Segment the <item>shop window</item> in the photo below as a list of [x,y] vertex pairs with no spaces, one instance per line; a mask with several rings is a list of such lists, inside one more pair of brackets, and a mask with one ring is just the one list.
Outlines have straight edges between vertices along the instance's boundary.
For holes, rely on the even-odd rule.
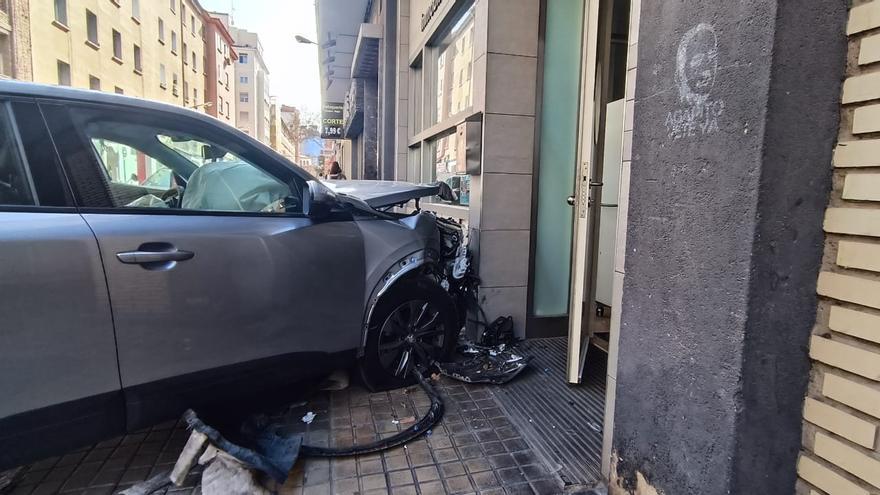
[[467,69],[473,62],[474,8],[472,5],[456,19],[446,34],[432,47],[433,57],[432,71],[434,75],[433,82],[432,95],[434,116],[433,123],[441,122],[449,117],[469,109],[472,105],[472,71]]
[[422,182],[442,181],[448,183],[459,199],[452,204],[465,206],[469,205],[470,176],[466,174],[465,164],[458,161],[457,134],[453,132],[437,138],[430,142],[429,149],[430,168],[422,169]]

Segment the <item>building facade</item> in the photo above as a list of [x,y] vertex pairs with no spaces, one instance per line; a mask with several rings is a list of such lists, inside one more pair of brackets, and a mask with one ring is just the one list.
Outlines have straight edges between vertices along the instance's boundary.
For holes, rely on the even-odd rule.
[[283,106],[277,102],[277,99],[271,97],[269,134],[270,138],[270,146],[283,156],[296,163],[297,155],[294,132],[283,117]]
[[113,2],[91,1],[44,0],[30,2],[30,27],[34,82],[68,85],[83,88],[109,91],[162,101],[183,106],[196,106],[204,101],[205,82],[202,64],[204,50],[201,7],[190,0]]
[[[317,8],[324,102],[338,101],[333,88],[346,87],[346,124],[376,120],[376,177],[417,182],[446,181],[458,194],[457,201],[422,202],[422,207],[466,224],[486,319],[512,314],[519,337],[566,336],[568,381],[581,381],[586,360],[607,352],[601,468],[612,493],[877,493],[880,468],[880,371],[877,230],[878,170],[880,1],[823,2],[806,11],[788,2],[737,3],[642,0],[386,0],[355,2],[362,12],[335,16],[329,0]],[[364,169],[356,149],[363,134],[350,133],[332,151],[355,175]],[[359,89],[375,78],[375,99]]]
[[237,128],[266,144],[270,144],[270,118],[269,73],[263,57],[263,50],[258,34],[235,26],[231,23],[231,18],[226,14],[217,14],[218,18],[222,20],[234,39],[234,50],[237,56],[234,66],[235,92],[234,96],[235,106],[235,120]]
[[220,119],[231,125],[235,125],[237,112],[235,66],[238,56],[233,48],[234,40],[223,21],[210,12],[205,15],[206,41],[205,47],[206,57],[204,63],[206,74],[206,103],[210,103],[206,109],[207,113]]
[[32,63],[30,29],[30,13],[28,0],[5,0],[0,3],[0,77],[25,80],[32,80]]

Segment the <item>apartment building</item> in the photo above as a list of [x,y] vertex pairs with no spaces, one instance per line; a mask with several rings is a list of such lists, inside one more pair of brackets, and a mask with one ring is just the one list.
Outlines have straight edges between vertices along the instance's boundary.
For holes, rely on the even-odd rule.
[[270,146],[291,161],[296,161],[297,152],[294,133],[283,117],[283,107],[274,96],[270,100],[270,123],[269,128]]
[[30,14],[27,0],[0,0],[0,77],[5,78],[23,79],[27,80],[31,79],[31,54],[30,31],[28,27]]
[[204,54],[202,8],[193,0],[118,1],[88,0],[80,1],[58,0],[37,0],[30,3],[30,33],[32,41],[33,81],[108,91],[163,101],[183,106],[198,107],[204,100],[205,83],[202,66]]
[[235,126],[237,103],[235,97],[236,80],[235,75],[235,66],[238,56],[233,48],[234,40],[222,20],[210,14],[205,14],[206,38],[205,46],[206,88],[206,102],[210,102],[206,110],[209,114]]
[[269,72],[263,57],[263,48],[260,42],[258,34],[235,26],[230,15],[225,13],[212,13],[230,32],[234,41],[233,47],[238,57],[235,66],[235,85],[237,94],[235,99],[237,110],[235,121],[238,128],[266,144],[270,144],[270,121]]

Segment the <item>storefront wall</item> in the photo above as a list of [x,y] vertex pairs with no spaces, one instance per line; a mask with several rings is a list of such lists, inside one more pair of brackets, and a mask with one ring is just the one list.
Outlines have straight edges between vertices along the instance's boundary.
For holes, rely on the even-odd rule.
[[[398,125],[398,136],[407,135],[406,146],[399,146],[398,163],[406,153],[406,166],[397,165],[398,174],[411,181],[447,179],[462,190],[462,205],[433,205],[440,213],[461,218],[468,224],[471,244],[481,282],[481,302],[490,321],[498,316],[513,315],[518,335],[524,335],[527,315],[532,206],[532,178],[535,143],[535,125],[540,7],[540,0],[411,0],[406,8],[400,8],[401,16],[408,12],[408,37],[401,35],[409,44],[400,46],[399,53],[408,53],[407,74],[398,76],[407,82],[406,133]],[[466,121],[480,122],[482,134],[479,171],[463,172],[464,166],[452,158],[458,151],[451,148],[456,126]]]

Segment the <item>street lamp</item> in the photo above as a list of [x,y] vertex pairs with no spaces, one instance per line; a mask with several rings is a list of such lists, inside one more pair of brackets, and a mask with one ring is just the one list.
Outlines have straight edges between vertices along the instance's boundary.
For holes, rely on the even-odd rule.
[[[295,35],[294,37],[297,42],[301,44],[305,44],[318,45],[318,44],[310,39],[305,37],[301,35]],[[330,48],[336,46],[336,39],[330,39],[325,43],[319,46],[324,49]]]

